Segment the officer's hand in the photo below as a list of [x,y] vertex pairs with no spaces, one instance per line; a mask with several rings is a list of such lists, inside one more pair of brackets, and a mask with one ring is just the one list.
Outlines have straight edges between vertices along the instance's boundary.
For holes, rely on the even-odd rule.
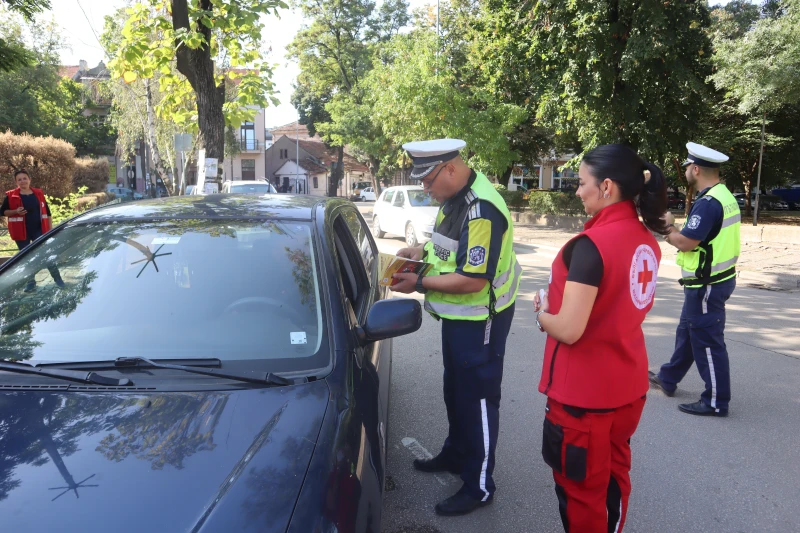
[[395,256],[406,258],[413,260],[418,261],[422,259],[423,251],[422,247],[407,247],[399,249]]
[[394,292],[408,294],[416,291],[416,283],[418,278],[418,274],[412,273],[397,273],[393,275],[394,280],[400,280],[389,288]]

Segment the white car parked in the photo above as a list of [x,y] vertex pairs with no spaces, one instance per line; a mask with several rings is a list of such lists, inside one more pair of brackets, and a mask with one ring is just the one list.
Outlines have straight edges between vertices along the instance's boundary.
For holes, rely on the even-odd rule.
[[360,192],[360,201],[375,201],[376,197],[375,192],[373,187],[367,187]]
[[277,191],[273,185],[266,181],[252,180],[238,180],[234,181],[227,181],[223,183],[222,193],[225,194],[229,193],[251,195],[277,194]]
[[440,204],[424,192],[422,186],[398,186],[388,188],[383,191],[373,208],[373,218],[372,223],[373,235],[378,238],[382,238],[386,233],[403,236],[408,246],[413,246],[430,240]]

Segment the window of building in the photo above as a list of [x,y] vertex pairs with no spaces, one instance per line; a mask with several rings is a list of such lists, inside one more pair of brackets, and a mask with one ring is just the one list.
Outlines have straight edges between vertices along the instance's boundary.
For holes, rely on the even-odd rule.
[[279,159],[288,159],[288,149],[280,149]]
[[241,159],[242,175],[242,180],[255,180],[255,159]]
[[560,190],[565,189],[570,190],[577,189],[579,180],[577,172],[569,168],[561,169],[557,166],[553,168],[553,189],[558,189]]
[[317,176],[313,176],[313,187],[314,189],[318,189],[318,178]]
[[241,150],[255,150],[258,148],[257,143],[255,136],[254,122],[244,122],[241,127],[240,134]]

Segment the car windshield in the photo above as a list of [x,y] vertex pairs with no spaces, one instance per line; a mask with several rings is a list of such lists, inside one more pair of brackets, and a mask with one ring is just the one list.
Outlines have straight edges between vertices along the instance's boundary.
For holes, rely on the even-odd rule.
[[270,184],[265,183],[263,184],[237,184],[231,186],[231,193],[248,194],[267,194],[272,192]]
[[303,371],[327,367],[328,360],[311,224],[300,222],[188,219],[184,220],[93,223],[67,226],[28,251],[0,275],[0,357],[37,363],[110,360],[120,357],[144,357],[152,359],[215,358],[271,372]]
[[426,193],[422,190],[412,190],[414,189],[405,191],[408,195],[409,201],[412,206],[439,206],[440,204]]

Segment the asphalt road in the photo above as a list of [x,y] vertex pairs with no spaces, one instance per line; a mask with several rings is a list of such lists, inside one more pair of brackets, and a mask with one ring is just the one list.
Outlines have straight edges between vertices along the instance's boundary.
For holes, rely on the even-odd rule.
[[[726,339],[731,360],[733,396],[728,419],[694,417],[679,412],[676,404],[698,400],[703,385],[695,369],[691,370],[673,399],[651,390],[639,428],[633,439],[633,488],[626,532],[800,532],[798,500],[800,493],[800,451],[796,442],[800,427],[800,327],[800,293],[786,293],[739,287],[729,302]],[[416,455],[437,454],[448,429],[441,391],[442,365],[439,324],[427,315],[419,332],[395,340],[390,412],[388,484],[384,505],[384,533],[562,532],[550,469],[541,460],[541,429],[545,399],[537,390],[545,338],[534,326],[531,298],[535,290],[545,286],[555,249],[519,246],[518,255],[525,270],[506,355],[495,480],[498,487],[493,505],[465,517],[443,518],[434,514],[433,505],[458,490],[461,481],[450,474],[433,475],[414,472],[411,462]],[[670,357],[683,296],[674,270],[664,266],[659,274],[656,303],[644,326],[652,370]],[[382,252],[393,252],[405,245],[400,238],[378,239]],[[369,212],[370,205],[361,205],[362,212]]]

